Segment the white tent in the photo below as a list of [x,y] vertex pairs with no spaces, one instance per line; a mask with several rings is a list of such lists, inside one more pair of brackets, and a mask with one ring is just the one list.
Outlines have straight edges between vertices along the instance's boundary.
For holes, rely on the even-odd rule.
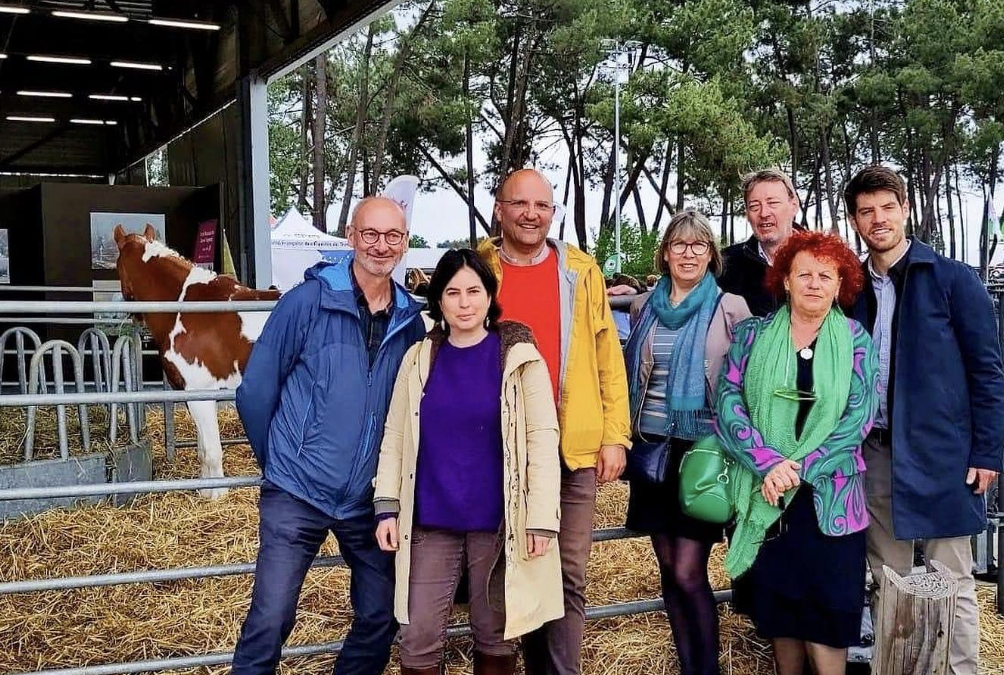
[[282,291],[287,291],[302,280],[305,271],[322,260],[336,261],[347,255],[352,250],[346,239],[335,237],[318,230],[295,209],[291,208],[276,224],[271,233],[271,251],[273,284]]

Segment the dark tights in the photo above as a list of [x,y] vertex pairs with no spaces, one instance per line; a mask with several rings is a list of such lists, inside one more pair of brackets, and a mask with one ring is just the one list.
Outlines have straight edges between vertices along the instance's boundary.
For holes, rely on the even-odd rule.
[[652,535],[652,543],[659,564],[663,599],[678,653],[681,675],[718,675],[719,628],[717,607],[707,574],[708,563],[712,544],[681,537],[662,535]]

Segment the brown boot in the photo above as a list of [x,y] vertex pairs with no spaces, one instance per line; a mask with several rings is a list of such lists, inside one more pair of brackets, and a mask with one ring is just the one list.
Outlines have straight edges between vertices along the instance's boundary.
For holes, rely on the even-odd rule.
[[516,654],[514,653],[507,655],[491,655],[475,651],[474,654],[474,675],[514,675],[516,666]]
[[400,675],[440,675],[442,668],[442,664],[438,664],[434,666],[423,668],[411,668],[407,667],[402,664],[400,668]]

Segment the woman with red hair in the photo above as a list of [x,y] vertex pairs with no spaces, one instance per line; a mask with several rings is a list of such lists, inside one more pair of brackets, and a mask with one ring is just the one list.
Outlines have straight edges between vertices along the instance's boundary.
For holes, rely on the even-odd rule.
[[858,643],[864,598],[867,515],[861,445],[873,422],[877,404],[877,357],[864,326],[844,316],[838,306],[851,304],[863,285],[861,266],[854,253],[836,236],[814,232],[795,233],[777,253],[766,282],[771,291],[787,300],[774,315],[746,320],[738,327],[718,384],[716,431],[726,453],[737,461],[732,486],[737,525],[730,540],[726,566],[760,635],[772,640],[778,675],[800,675],[807,656],[816,675],[839,675],[845,672],[847,647]]

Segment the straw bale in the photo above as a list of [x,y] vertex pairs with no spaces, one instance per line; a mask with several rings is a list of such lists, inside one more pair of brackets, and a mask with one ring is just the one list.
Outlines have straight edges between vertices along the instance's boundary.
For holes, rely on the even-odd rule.
[[[0,673],[232,650],[248,607],[252,577],[233,577],[0,597]],[[122,508],[99,505],[45,513],[0,525],[0,581],[252,561],[257,549],[257,489],[240,489],[217,501],[208,501],[188,492],[145,496]],[[584,644],[584,671],[589,675],[671,675],[679,672],[667,620],[662,612],[588,623]],[[659,597],[658,568],[646,538],[596,544],[589,565],[588,602],[593,605]],[[288,643],[292,645],[333,641],[343,637],[349,625],[348,572],[343,568],[310,571],[300,601],[298,623]],[[724,606],[720,607],[722,673],[746,674],[773,673],[768,647],[756,637],[747,621]],[[1004,623],[994,612],[994,588],[981,587],[981,652],[985,673],[1004,673]],[[199,476],[199,465],[194,450],[181,450],[174,465],[165,460],[161,411],[151,410],[146,431],[154,446],[155,473],[158,478]],[[594,524],[598,527],[616,527],[624,523],[627,489],[622,482],[600,488]],[[226,447],[223,462],[227,475],[250,475],[258,471],[247,445]],[[282,674],[328,675],[333,656],[284,660]],[[470,640],[461,639],[450,642],[447,661],[450,674],[471,673]],[[729,586],[721,567],[725,547],[718,546],[713,550],[710,576],[715,589]],[[231,407],[219,413],[224,437],[242,435],[241,425]],[[196,435],[188,415],[180,405],[176,417],[178,439]],[[197,669],[200,674],[226,675],[227,667]],[[331,555],[338,549],[329,537],[321,553]],[[459,608],[453,620],[462,621],[465,613]],[[389,672],[397,673],[395,652]]]

